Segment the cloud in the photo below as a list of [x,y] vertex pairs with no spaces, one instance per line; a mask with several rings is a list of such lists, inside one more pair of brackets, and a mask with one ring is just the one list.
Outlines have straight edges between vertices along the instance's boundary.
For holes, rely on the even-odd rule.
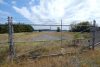
[[3,17],[10,16],[10,13],[5,11],[0,10],[0,16]]
[[[38,22],[41,23],[47,23],[45,22],[39,22],[39,21],[43,20],[42,21],[47,19],[51,20],[55,20],[56,22],[57,23],[61,23],[57,21],[57,20],[63,19],[63,23],[68,24],[70,24],[67,22],[70,22],[78,20],[91,20],[96,19],[98,20],[99,15],[100,17],[100,8],[99,10],[100,4],[99,6],[100,1],[98,0],[38,0],[38,2],[35,1],[37,0],[31,0],[28,4],[30,5],[28,6],[24,6],[20,8],[16,6],[13,6],[14,9],[20,14],[29,20],[33,22],[34,20]],[[55,23],[53,22],[47,22],[50,23]],[[34,23],[36,23],[35,21]]]
[[9,6],[9,4],[3,0],[0,0],[0,6],[2,4],[8,6]]
[[0,4],[4,3],[4,0],[0,0]]
[[13,5],[16,5],[16,1],[14,0],[12,2]]
[[31,19],[31,14],[27,9],[26,7],[18,8],[14,6],[13,8],[19,13],[25,17],[29,19]]
[[0,23],[3,22],[3,23],[7,22],[7,17],[12,15],[8,12],[0,10]]

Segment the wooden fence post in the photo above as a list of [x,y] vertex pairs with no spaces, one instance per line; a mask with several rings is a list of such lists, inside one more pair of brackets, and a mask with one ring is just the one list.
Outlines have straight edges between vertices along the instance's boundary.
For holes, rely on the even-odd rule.
[[8,23],[9,35],[9,56],[10,54],[9,58],[12,63],[14,58],[15,52],[14,48],[13,35],[13,26],[12,21],[12,17],[8,17]]

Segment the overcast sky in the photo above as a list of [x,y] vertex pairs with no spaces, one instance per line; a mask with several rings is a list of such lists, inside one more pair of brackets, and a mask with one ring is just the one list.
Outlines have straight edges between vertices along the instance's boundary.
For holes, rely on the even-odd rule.
[[13,17],[15,22],[19,21],[25,23],[30,23],[34,24],[32,23],[39,24],[60,24],[60,20],[62,19],[63,20],[63,24],[69,24],[73,22],[82,21],[89,21],[87,20],[91,21],[95,19],[100,26],[99,20],[100,18],[100,0],[0,0],[0,21],[4,21],[2,20],[8,17],[6,16],[11,16]]

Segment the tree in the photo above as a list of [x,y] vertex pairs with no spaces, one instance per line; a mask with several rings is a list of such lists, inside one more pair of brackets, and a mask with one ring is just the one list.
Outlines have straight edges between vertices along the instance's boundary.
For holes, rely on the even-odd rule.
[[5,33],[6,32],[7,34],[8,30],[8,25],[7,24],[3,25],[0,24],[0,33]]
[[60,32],[60,27],[57,27],[57,32]]
[[90,32],[92,24],[91,24],[87,21],[83,21],[85,22],[81,22],[76,24],[71,24],[71,27],[70,31],[75,32]]

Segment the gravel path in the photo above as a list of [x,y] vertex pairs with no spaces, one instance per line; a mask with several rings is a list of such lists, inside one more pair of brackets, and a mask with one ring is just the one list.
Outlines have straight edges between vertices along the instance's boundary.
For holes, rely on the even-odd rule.
[[[43,34],[32,38],[31,40],[34,41],[44,41],[57,40],[61,40],[61,36],[55,36],[48,34]],[[68,36],[69,37],[65,36],[67,37],[62,36],[62,39],[65,39],[68,40],[72,38]]]

